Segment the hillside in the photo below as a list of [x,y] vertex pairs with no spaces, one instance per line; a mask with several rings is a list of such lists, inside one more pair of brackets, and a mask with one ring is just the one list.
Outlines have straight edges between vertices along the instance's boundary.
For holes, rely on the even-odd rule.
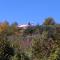
[[15,23],[14,23],[10,25],[9,24],[8,22],[4,22],[0,24],[0,60],[60,60],[60,24],[57,24],[54,20],[54,19],[49,17],[46,19],[45,20],[42,24],[43,25],[34,25],[28,24],[30,25],[26,24],[28,25],[19,25]]

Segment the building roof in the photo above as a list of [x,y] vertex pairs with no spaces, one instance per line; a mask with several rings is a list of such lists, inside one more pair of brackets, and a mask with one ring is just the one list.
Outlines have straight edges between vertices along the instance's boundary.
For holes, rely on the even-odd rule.
[[24,24],[20,25],[17,26],[19,27],[28,27],[30,25]]

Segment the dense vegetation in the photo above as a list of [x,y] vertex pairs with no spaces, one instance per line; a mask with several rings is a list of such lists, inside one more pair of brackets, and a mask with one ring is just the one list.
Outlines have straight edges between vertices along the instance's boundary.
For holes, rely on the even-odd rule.
[[22,29],[17,27],[18,25],[16,22],[10,25],[9,23],[5,21],[6,22],[0,23],[0,60],[60,60],[60,24],[57,24],[54,20],[53,18],[49,17],[46,19],[45,20],[42,25],[39,25],[33,26],[29,23],[28,22],[29,26],[28,25],[27,29]]

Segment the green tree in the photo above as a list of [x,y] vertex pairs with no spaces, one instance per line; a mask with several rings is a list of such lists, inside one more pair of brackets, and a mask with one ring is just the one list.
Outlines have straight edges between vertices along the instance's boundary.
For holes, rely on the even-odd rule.
[[5,39],[6,35],[4,38],[4,39],[0,37],[0,60],[9,60],[11,55],[12,57],[14,54],[14,49],[13,49],[11,45],[10,47],[10,44],[8,40],[5,40],[6,38]]
[[45,25],[55,25],[55,22],[53,18],[49,17],[47,18],[46,18],[44,23],[42,24]]

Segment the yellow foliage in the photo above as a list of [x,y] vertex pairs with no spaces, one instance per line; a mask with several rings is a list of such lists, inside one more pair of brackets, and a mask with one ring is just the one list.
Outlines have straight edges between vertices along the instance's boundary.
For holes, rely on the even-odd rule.
[[2,23],[1,25],[0,23],[0,33],[6,30],[7,30],[8,26],[6,23]]

